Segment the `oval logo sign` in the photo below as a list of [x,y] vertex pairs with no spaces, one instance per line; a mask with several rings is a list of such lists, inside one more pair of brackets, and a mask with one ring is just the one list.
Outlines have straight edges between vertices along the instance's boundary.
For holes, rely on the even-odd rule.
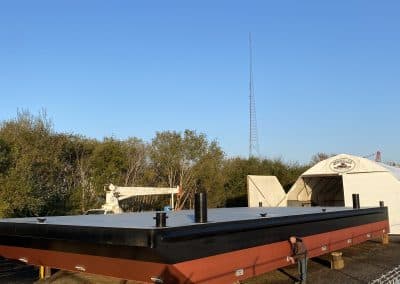
[[337,159],[330,163],[330,168],[331,170],[339,173],[343,173],[348,172],[354,169],[355,165],[355,163],[352,159],[344,158],[340,158],[342,159]]

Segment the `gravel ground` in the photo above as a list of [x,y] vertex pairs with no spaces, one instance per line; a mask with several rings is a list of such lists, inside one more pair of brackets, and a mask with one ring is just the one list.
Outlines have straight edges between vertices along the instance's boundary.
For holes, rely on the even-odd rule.
[[[379,240],[373,240],[342,250],[345,267],[341,270],[330,270],[329,254],[314,259],[310,259],[308,267],[308,283],[343,283],[347,284],[358,283],[368,283],[400,264],[400,236],[392,236],[389,245],[382,245]],[[260,284],[269,283],[274,284],[293,283],[298,275],[296,265],[292,265],[285,268],[264,274],[245,281],[244,284]]]
[[[379,240],[372,240],[362,244],[342,250],[345,263],[344,269],[340,270],[331,270],[329,267],[329,254],[310,260],[308,268],[308,283],[344,283],[348,284],[357,283],[367,283],[375,279],[400,264],[400,236],[392,236],[389,245],[382,245]],[[37,281],[38,273],[37,267],[27,266],[17,262],[0,259],[0,283],[21,284],[30,284],[34,283],[47,284],[131,284],[140,283],[135,281],[128,281],[79,273],[60,271],[55,274],[47,281]],[[264,274],[242,282],[244,284],[262,284],[266,283],[277,284],[292,283],[296,281],[297,273],[297,265],[292,265],[285,268]]]

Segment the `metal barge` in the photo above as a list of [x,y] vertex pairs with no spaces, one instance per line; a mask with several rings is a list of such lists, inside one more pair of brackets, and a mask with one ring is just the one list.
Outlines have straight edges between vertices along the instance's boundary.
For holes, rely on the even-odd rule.
[[152,283],[231,283],[288,265],[286,257],[291,252],[287,238],[292,235],[302,236],[308,248],[309,256],[313,257],[366,241],[387,234],[389,229],[387,207],[357,209],[340,207],[302,207],[298,208],[237,208],[209,209],[207,214],[200,219],[190,210],[168,212],[168,219],[164,219],[166,213],[159,213],[155,223],[154,212],[120,214],[116,215],[92,215],[37,218],[20,218],[0,220],[0,255],[6,258],[15,259],[34,265],[45,266],[72,271],[78,271]]

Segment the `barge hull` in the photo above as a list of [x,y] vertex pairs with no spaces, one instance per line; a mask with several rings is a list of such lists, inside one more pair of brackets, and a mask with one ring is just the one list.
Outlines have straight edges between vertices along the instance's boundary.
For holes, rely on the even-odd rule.
[[[12,259],[18,259],[30,264],[47,266],[70,271],[79,271],[125,279],[132,279],[151,283],[153,278],[161,279],[166,283],[231,283],[261,274],[290,264],[286,260],[286,256],[290,254],[290,247],[288,241],[278,241],[271,243],[209,256],[171,264],[138,260],[75,253],[52,250],[51,246],[46,249],[0,245],[0,255]],[[389,232],[389,224],[387,220],[370,223],[317,234],[302,236],[309,252],[309,257],[314,257],[366,241],[372,238],[380,237]]]

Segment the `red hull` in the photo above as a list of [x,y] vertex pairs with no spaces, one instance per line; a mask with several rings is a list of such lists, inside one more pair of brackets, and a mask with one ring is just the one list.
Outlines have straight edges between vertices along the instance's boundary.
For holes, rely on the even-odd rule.
[[[288,265],[286,257],[291,252],[288,241],[284,241],[261,246],[249,248],[183,262],[175,264],[166,264],[132,260],[78,254],[18,247],[0,246],[0,254],[4,257],[12,259],[24,259],[30,264],[47,266],[72,271],[84,271],[88,273],[110,276],[118,278],[150,282],[152,277],[163,279],[165,283],[208,283],[212,284],[231,283],[258,275]],[[309,252],[310,258],[366,241],[371,238],[379,237],[388,232],[389,228],[388,220],[314,235],[303,238]]]

